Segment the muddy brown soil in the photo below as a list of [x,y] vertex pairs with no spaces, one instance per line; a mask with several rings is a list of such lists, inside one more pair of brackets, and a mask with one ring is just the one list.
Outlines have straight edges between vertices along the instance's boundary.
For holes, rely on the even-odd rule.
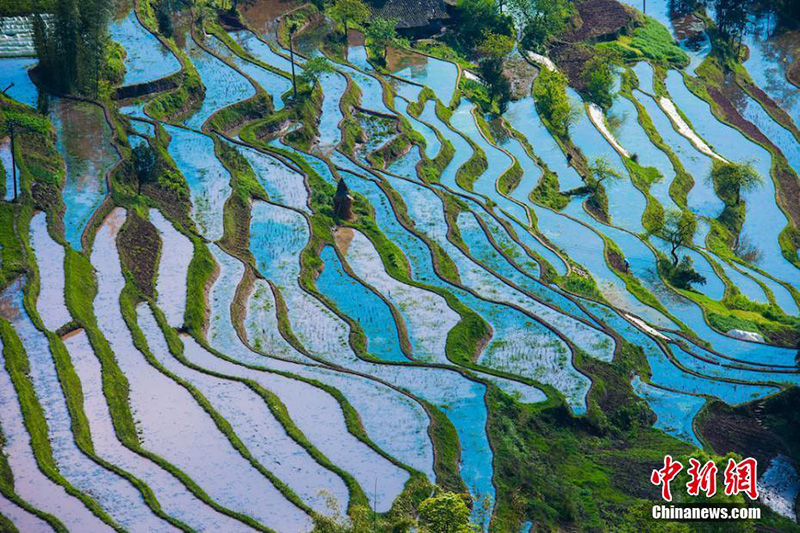
[[793,388],[767,399],[737,407],[731,407],[719,401],[712,402],[697,422],[697,431],[713,448],[715,453],[722,455],[732,452],[754,457],[762,464],[766,465],[771,458],[781,453],[797,462],[800,458],[800,413],[796,407],[800,401],[800,389]]
[[132,274],[137,287],[145,294],[150,297],[154,296],[154,283],[155,273],[161,241],[157,230],[153,224],[137,215],[134,210],[129,210],[126,223],[118,237],[118,246],[122,263]]
[[247,25],[263,35],[271,33],[273,37],[276,27],[276,19],[281,15],[303,4],[304,0],[256,0],[255,4],[245,7],[242,11]]
[[561,37],[566,41],[573,42],[597,40],[602,37],[607,37],[615,35],[634,21],[634,17],[630,10],[615,0],[585,0],[576,6],[581,24]]

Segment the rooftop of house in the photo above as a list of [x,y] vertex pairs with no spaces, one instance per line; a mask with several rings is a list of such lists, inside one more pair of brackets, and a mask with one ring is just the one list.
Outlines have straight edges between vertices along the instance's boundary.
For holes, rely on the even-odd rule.
[[445,0],[372,0],[371,5],[376,15],[388,19],[398,19],[397,28],[401,30],[428,26],[432,21],[445,19],[449,16],[445,8]]

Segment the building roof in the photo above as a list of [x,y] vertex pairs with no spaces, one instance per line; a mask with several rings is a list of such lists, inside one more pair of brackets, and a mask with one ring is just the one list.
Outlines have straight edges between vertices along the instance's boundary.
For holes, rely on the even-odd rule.
[[388,19],[398,19],[397,28],[401,30],[429,26],[433,20],[442,20],[448,18],[444,0],[374,0],[370,2],[375,15]]

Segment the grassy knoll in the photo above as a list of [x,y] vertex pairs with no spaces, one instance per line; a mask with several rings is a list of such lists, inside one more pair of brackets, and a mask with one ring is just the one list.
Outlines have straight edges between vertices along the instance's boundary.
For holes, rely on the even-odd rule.
[[654,19],[648,16],[644,16],[644,24],[634,29],[629,35],[621,34],[613,41],[596,44],[596,48],[600,50],[610,52],[626,61],[635,62],[646,60],[668,64],[674,68],[683,68],[689,65],[689,56],[676,43],[669,29]]

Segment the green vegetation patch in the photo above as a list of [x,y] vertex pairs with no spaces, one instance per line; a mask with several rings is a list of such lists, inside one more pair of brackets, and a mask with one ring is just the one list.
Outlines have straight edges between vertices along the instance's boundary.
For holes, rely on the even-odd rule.
[[637,28],[629,35],[622,35],[613,41],[596,45],[598,49],[611,52],[626,60],[635,61],[646,59],[658,62],[665,62],[676,68],[685,68],[689,63],[689,57],[677,44],[673,38],[670,30],[651,17],[645,16],[645,24]]

